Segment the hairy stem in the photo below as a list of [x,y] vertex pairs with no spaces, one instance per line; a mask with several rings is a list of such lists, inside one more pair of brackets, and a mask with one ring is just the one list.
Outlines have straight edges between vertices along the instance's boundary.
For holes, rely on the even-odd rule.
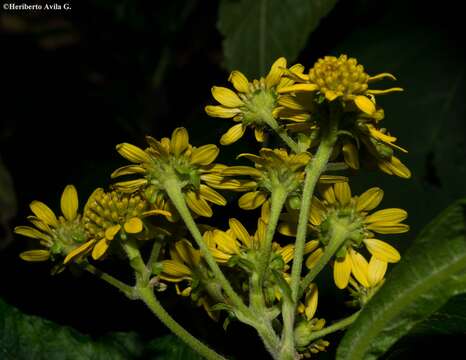
[[320,330],[313,332],[310,338],[310,342],[314,341],[327,335],[337,331],[342,330],[346,328],[354,322],[358,317],[360,313],[360,311],[358,311],[350,316],[339,321],[335,322],[335,323]]
[[311,203],[316,184],[323,171],[324,171],[331,155],[335,143],[337,139],[337,120],[331,116],[330,122],[328,127],[322,136],[321,142],[315,156],[311,160],[307,166],[305,171],[306,175],[303,191],[301,206],[299,216],[293,263],[291,277],[291,288],[293,301],[296,303],[302,267],[304,250],[308,224]]
[[200,249],[202,255],[213,273],[215,278],[222,287],[229,299],[236,308],[245,314],[249,314],[248,308],[245,305],[242,300],[232,287],[230,283],[223,273],[206,245],[200,232],[186,204],[179,182],[175,179],[166,179],[165,184],[165,188],[170,199],[174,205],[187,227]]
[[194,350],[204,357],[209,360],[225,360],[227,359],[220,355],[193,336],[169,315],[154,295],[152,288],[148,287],[142,287],[137,289],[140,298],[161,322],[171,330],[177,336]]
[[270,206],[271,208],[269,220],[267,225],[265,242],[262,244],[261,253],[258,272],[259,274],[259,282],[260,286],[262,283],[269,264],[272,251],[272,244],[279,218],[284,204],[288,195],[286,191],[283,187],[278,185],[273,188],[271,198],[271,202]]
[[[292,304],[288,305],[284,303],[283,312],[284,325],[282,335],[282,351],[287,351],[285,358],[290,354],[294,354],[294,332],[293,334],[295,309],[297,305],[299,288],[301,277],[303,259],[311,202],[317,181],[325,169],[330,157],[337,139],[338,120],[335,112],[331,111],[329,122],[326,127],[323,127],[322,139],[315,155],[307,166],[305,172],[306,177],[304,183],[302,200],[300,209],[294,255],[292,267],[290,289],[291,287]],[[293,346],[292,350],[288,349]]]
[[270,112],[264,112],[262,115],[262,119],[282,140],[294,153],[298,153],[302,151],[300,149],[298,144],[290,137],[285,129],[279,126],[279,125],[275,119]]
[[340,224],[336,221],[332,221],[331,226],[332,235],[328,244],[325,248],[324,254],[321,256],[317,262],[310,270],[302,280],[301,283],[298,296],[300,296],[330,260],[333,255],[337,252],[348,237],[348,236],[351,231],[352,230],[348,228],[348,224]]
[[104,281],[118,289],[125,294],[128,298],[133,299],[135,298],[133,288],[119,280],[108,274],[100,270],[91,264],[88,263],[81,266],[83,269],[96,276],[100,279]]

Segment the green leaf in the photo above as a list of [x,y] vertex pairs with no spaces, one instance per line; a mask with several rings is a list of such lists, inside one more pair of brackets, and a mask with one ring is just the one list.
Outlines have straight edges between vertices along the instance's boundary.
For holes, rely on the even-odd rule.
[[219,15],[218,28],[225,38],[223,44],[225,60],[225,66],[230,70],[239,70],[249,77],[258,77],[266,74],[267,70],[276,59],[282,56],[286,57],[288,61],[294,61],[305,44],[309,35],[318,25],[321,18],[327,15],[336,4],[337,0],[259,0],[255,1],[243,0],[236,1],[228,0],[222,0],[219,9]]
[[415,325],[420,323],[440,308],[452,297],[466,291],[466,244],[465,229],[466,199],[462,199],[447,209],[425,228],[404,256],[400,262],[389,275],[385,284],[363,310],[358,318],[345,335],[337,351],[337,360],[376,359],[400,338],[409,332]]
[[462,294],[452,298],[441,308],[428,318],[428,319],[417,325],[410,331],[409,336],[414,337],[428,335],[455,335],[464,334],[466,330],[466,294]]
[[158,360],[197,360],[202,359],[176,337],[171,335],[152,340],[146,345],[142,339],[135,333],[114,333],[103,336],[97,339],[84,335],[69,327],[59,325],[50,321],[34,316],[26,315],[0,299],[0,358],[8,360],[12,359],[19,360],[105,360],[109,359],[116,360],[141,359],[139,358]]

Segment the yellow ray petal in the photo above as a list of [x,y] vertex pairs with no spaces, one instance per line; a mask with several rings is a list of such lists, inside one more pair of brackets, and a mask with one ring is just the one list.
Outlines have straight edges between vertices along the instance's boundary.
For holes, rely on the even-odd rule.
[[313,268],[319,259],[323,256],[324,252],[322,248],[317,248],[316,250],[312,252],[306,260],[305,264],[308,269],[309,269]]
[[231,72],[228,80],[229,80],[237,91],[244,93],[248,93],[249,91],[249,83],[247,77],[242,73],[239,71],[235,70]]
[[389,208],[381,210],[375,212],[370,215],[366,216],[364,222],[367,224],[383,222],[398,223],[406,219],[408,214],[405,210],[398,208]]
[[278,254],[280,254],[285,264],[287,264],[293,259],[294,253],[294,245],[292,244],[288,244],[280,249],[278,252]]
[[228,167],[222,171],[222,175],[227,176],[251,176],[261,178],[262,176],[262,172],[255,168],[247,166],[231,166],[229,167]]
[[190,268],[183,264],[173,260],[164,260],[160,263],[162,263],[162,272],[161,277],[163,278],[164,275],[167,275],[180,281],[184,279],[190,279],[192,274],[192,272]]
[[121,227],[121,225],[117,224],[118,225],[114,225],[106,229],[105,234],[105,239],[108,240],[113,240],[116,234],[120,231]]
[[205,107],[205,111],[208,115],[212,117],[225,118],[232,118],[237,115],[241,113],[241,110],[237,108],[229,108],[222,106],[217,106],[209,105]]
[[335,260],[334,265],[333,273],[336,286],[340,289],[346,288],[349,282],[351,271],[352,266],[351,261],[349,254],[346,254],[345,258],[339,260],[339,259]]
[[382,90],[373,90],[371,89],[367,90],[368,95],[369,94],[376,95],[383,95],[388,94],[394,92],[400,92],[405,91],[401,88],[397,87],[395,87],[391,88]]
[[217,100],[221,105],[232,108],[236,108],[241,106],[244,104],[243,102],[234,91],[224,87],[213,86],[211,90],[213,96],[215,100]]
[[277,85],[280,81],[282,75],[287,65],[287,60],[283,57],[279,57],[272,65],[269,74],[267,75],[265,79],[266,87],[270,88]]
[[355,105],[362,111],[367,114],[370,115],[374,114],[376,110],[375,104],[367,97],[366,96],[358,95],[354,100]]
[[67,220],[72,220],[76,218],[79,205],[78,200],[78,195],[76,189],[73,185],[67,185],[64,190],[61,197],[61,209],[63,214]]
[[190,191],[186,193],[185,192],[185,196],[186,202],[189,208],[195,213],[201,216],[207,217],[211,217],[213,214],[213,212],[211,208],[207,202],[201,197],[197,194],[194,192]]
[[391,80],[397,80],[395,76],[389,73],[382,73],[374,76],[369,77],[368,82],[372,82],[382,80],[386,78],[390,79]]
[[217,192],[208,186],[203,184],[201,184],[199,190],[200,195],[206,200],[220,206],[225,206],[227,202],[225,198]]
[[373,287],[379,284],[383,279],[385,275],[387,268],[387,262],[381,260],[374,256],[372,256],[369,263],[368,270],[368,279],[371,286],[372,287]]
[[218,230],[214,230],[213,234],[213,238],[219,250],[223,252],[231,255],[235,254],[239,254],[240,250],[239,249],[238,244],[235,238],[231,236],[227,233],[223,231]]
[[232,144],[239,140],[244,134],[246,129],[246,126],[242,124],[244,123],[240,123],[233,126],[224,134],[222,136],[220,139],[220,144],[225,146],[228,145]]
[[336,202],[336,198],[333,186],[329,185],[321,185],[319,188],[321,194],[324,200],[325,200],[330,204],[335,204]]
[[342,147],[342,151],[345,163],[350,167],[353,169],[359,169],[360,166],[359,161],[358,151],[356,146],[351,142],[349,141],[345,141]]
[[252,210],[257,208],[263,204],[267,199],[267,194],[261,191],[252,191],[254,192],[249,192],[240,197],[238,201],[239,207],[245,210]]
[[356,202],[356,208],[358,212],[364,211],[368,211],[372,210],[378,206],[382,200],[384,195],[383,190],[377,187],[374,187],[367,190],[367,191],[360,195]]
[[174,130],[172,134],[171,143],[171,150],[173,151],[174,155],[178,156],[181,154],[188,148],[189,144],[189,136],[187,130],[183,127],[179,127]]
[[391,263],[395,263],[399,261],[401,257],[398,251],[394,247],[383,241],[375,239],[365,239],[364,242],[369,252],[374,256],[380,260]]
[[14,232],[17,234],[25,236],[31,238],[43,240],[49,243],[51,243],[51,238],[47,235],[43,233],[36,229],[29,226],[18,226],[14,228]]
[[316,312],[318,304],[318,290],[317,285],[312,283],[313,284],[310,284],[309,288],[306,293],[305,308],[305,314],[307,319],[310,320],[313,318]]
[[145,179],[136,179],[134,180],[123,181],[113,184],[112,187],[113,189],[126,193],[132,193],[138,190],[149,182]]
[[136,234],[141,232],[143,229],[143,223],[141,219],[137,217],[133,217],[124,223],[124,228],[125,232],[132,234]]
[[306,255],[310,253],[316,249],[317,249],[320,243],[318,240],[311,240],[305,244],[304,251],[304,255]]
[[78,256],[86,252],[96,241],[94,238],[93,240],[87,241],[87,242],[72,250],[65,258],[63,263],[66,264]]
[[349,253],[351,261],[351,271],[358,282],[366,288],[369,288],[370,286],[368,278],[368,264],[366,260],[362,255],[355,251],[351,249]]
[[116,146],[116,149],[119,154],[128,160],[134,163],[147,163],[151,162],[151,158],[150,157],[145,151],[138,147],[134,145],[127,143],[121,143]]
[[351,198],[351,190],[347,182],[343,182],[339,183],[334,184],[334,190],[336,199],[337,199],[342,206],[346,205],[350,202]]
[[50,257],[50,252],[47,250],[31,250],[23,252],[19,255],[22,260],[30,262],[36,262],[47,261]]
[[93,249],[92,253],[92,257],[94,260],[98,260],[99,259],[104,255],[108,248],[110,243],[104,238],[99,241],[96,244]]
[[318,90],[318,85],[314,84],[308,84],[303,83],[299,84],[296,84],[278,89],[278,93],[283,94],[283,93],[302,92],[312,92]]
[[191,266],[195,266],[199,263],[200,259],[200,254],[198,250],[195,250],[189,241],[185,239],[183,239],[175,243],[175,247],[176,251],[180,258],[184,263],[189,265]]
[[111,179],[118,177],[126,175],[137,174],[141,174],[146,172],[145,168],[141,166],[137,165],[129,165],[118,168],[111,175]]
[[242,225],[240,221],[235,218],[230,218],[229,221],[229,225],[234,234],[247,248],[251,248],[252,243],[251,241],[251,237],[250,235],[243,225]]
[[31,202],[30,207],[31,211],[42,221],[48,225],[54,226],[58,226],[58,221],[55,214],[54,213],[47,205],[39,201],[35,201]]
[[190,159],[191,163],[195,165],[209,165],[215,160],[219,153],[219,149],[216,145],[212,144],[207,144],[197,148],[193,148]]
[[379,160],[377,164],[381,170],[387,173],[387,174],[399,176],[399,177],[409,179],[411,176],[411,172],[399,159],[394,156],[393,156],[388,160]]

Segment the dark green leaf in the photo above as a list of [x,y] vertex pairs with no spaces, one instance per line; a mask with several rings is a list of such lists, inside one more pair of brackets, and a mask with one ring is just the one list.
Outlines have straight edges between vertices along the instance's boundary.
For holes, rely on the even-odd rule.
[[268,67],[279,57],[284,56],[290,61],[294,61],[305,44],[309,35],[317,26],[321,18],[328,14],[338,0],[259,0],[255,1],[243,0],[236,1],[228,0],[222,0],[220,4],[218,27],[225,38],[223,43],[226,67],[230,70],[239,70],[243,72],[249,77],[258,77],[266,74]]
[[116,360],[140,359],[167,360],[197,360],[201,358],[177,338],[171,335],[153,340],[146,344],[136,333],[114,333],[95,339],[80,333],[70,327],[62,326],[47,320],[34,316],[25,315],[0,299],[0,358],[7,360],[105,360],[109,359]]
[[452,297],[466,291],[466,243],[465,230],[466,198],[457,202],[446,210],[426,227],[407,252],[400,263],[389,275],[385,284],[368,304],[357,320],[350,328],[344,337],[337,351],[337,360],[376,359],[400,338],[409,332],[415,325],[420,323],[444,305]]

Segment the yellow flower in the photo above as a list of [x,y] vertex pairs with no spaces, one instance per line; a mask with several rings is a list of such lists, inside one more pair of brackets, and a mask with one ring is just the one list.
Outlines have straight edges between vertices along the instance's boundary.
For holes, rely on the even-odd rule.
[[[183,239],[176,242],[170,249],[170,253],[171,259],[166,259],[161,262],[162,267],[162,271],[159,276],[163,280],[175,283],[176,291],[178,295],[185,296],[195,295],[191,298],[195,300],[198,306],[202,306],[210,317],[214,320],[218,320],[218,313],[212,310],[212,305],[215,303],[211,297],[205,294],[201,296],[202,288],[205,283],[211,281],[206,276],[205,270],[202,264],[200,251],[194,248],[188,240]],[[183,281],[188,281],[188,286],[183,289],[178,285]]]
[[[248,126],[254,128],[256,141],[264,142],[264,130],[267,126],[271,126],[268,119],[277,117],[275,113],[279,106],[281,96],[278,91],[293,84],[293,80],[282,76],[287,66],[287,62],[285,58],[281,57],[275,61],[266,77],[249,82],[245,75],[236,70],[231,73],[229,79],[236,91],[223,87],[214,86],[211,91],[214,98],[221,105],[212,105],[206,106],[205,110],[208,115],[212,117],[225,118],[232,118],[237,124],[230,128],[221,138],[220,143],[223,145],[229,145],[240,139]],[[303,71],[303,67],[298,64],[293,66],[289,70],[291,73]]]
[[[304,169],[311,159],[311,155],[307,152],[296,154],[290,154],[284,149],[274,149],[262,148],[258,155],[246,153],[238,156],[247,158],[255,163],[255,167],[243,166],[233,166],[225,168],[221,174],[226,177],[235,177],[246,176],[253,179],[246,182],[242,182],[236,186],[235,184],[231,184],[230,189],[249,191],[239,198],[239,205],[242,209],[249,210],[255,209],[264,204],[276,186],[284,187],[289,195],[289,198],[299,198],[302,185],[305,176]],[[319,180],[321,182],[328,182],[345,181],[346,177],[322,175]]]
[[[369,213],[381,203],[383,196],[383,191],[379,188],[375,187],[368,190],[359,196],[352,196],[348,183],[343,182],[338,184],[321,186],[321,199],[314,197],[312,201],[309,222],[309,227],[312,232],[316,233],[318,238],[310,241],[306,245],[305,251],[310,254],[306,261],[306,266],[311,269],[323,253],[322,245],[325,247],[329,240],[329,228],[333,219],[345,219],[352,228],[351,236],[337,253],[334,265],[334,279],[337,286],[342,289],[347,287],[351,273],[360,282],[369,286],[369,284],[365,279],[365,258],[356,250],[364,245],[370,254],[377,259],[389,263],[394,263],[400,261],[400,254],[395,248],[383,241],[375,238],[375,233],[382,234],[398,234],[409,231],[409,226],[402,223],[407,217],[407,211],[397,208],[391,208]],[[297,215],[296,211],[289,211],[281,217],[284,222],[279,225],[279,232],[288,236],[294,236],[296,232]]]
[[[120,239],[125,240],[129,235],[137,238],[144,239],[149,237],[148,230],[144,224],[143,219],[148,216],[155,215],[169,216],[171,214],[166,211],[158,209],[151,209],[147,201],[136,193],[130,194],[125,194],[114,191],[107,193],[100,188],[95,190],[88,200],[84,210],[83,219],[84,226],[88,234],[90,239],[86,244],[92,248],[92,255],[93,259],[99,259],[106,253],[112,241],[118,235]],[[66,262],[79,254],[79,248],[73,252],[69,253],[65,261]]]
[[169,201],[166,193],[167,179],[176,179],[181,185],[187,204],[192,211],[198,215],[206,217],[211,217],[213,213],[209,203],[224,206],[226,202],[225,198],[212,188],[221,188],[222,177],[219,172],[226,166],[213,163],[220,151],[216,145],[210,144],[199,147],[194,147],[189,144],[189,136],[185,128],[176,128],[173,133],[171,139],[163,138],[159,141],[151,137],[146,137],[149,147],[144,150],[136,146],[126,143],[117,145],[117,151],[128,160],[136,164],[123,167],[118,169],[111,174],[112,178],[126,175],[139,174],[142,178],[115,183],[113,187],[118,191],[131,193],[140,189],[151,204],[157,203],[160,208],[162,203],[164,209],[173,213],[173,207]]
[[79,203],[76,188],[72,185],[67,185],[64,190],[61,197],[61,209],[63,216],[57,217],[53,211],[45,204],[39,201],[34,201],[30,204],[30,208],[34,215],[28,216],[28,219],[35,227],[25,226],[17,226],[14,231],[18,234],[39,240],[40,244],[47,249],[30,250],[21,253],[20,256],[23,260],[30,261],[45,261],[58,255],[65,256],[77,249],[81,249],[81,254],[85,254],[90,248],[86,244],[87,236],[83,225],[81,221],[81,216],[78,212]]
[[278,92],[282,94],[289,93],[293,93],[308,92],[323,96],[327,100],[331,102],[339,99],[353,103],[358,108],[364,113],[371,115],[375,113],[376,109],[373,99],[374,95],[378,95],[401,91],[403,90],[397,87],[381,90],[370,89],[368,84],[387,78],[397,80],[394,76],[388,73],[384,73],[373,76],[369,76],[364,70],[364,67],[358,63],[356,59],[347,57],[347,55],[340,55],[339,57],[329,56],[319,59],[309,71],[307,75],[303,73],[293,72],[288,74],[295,82],[295,84],[281,88]]

